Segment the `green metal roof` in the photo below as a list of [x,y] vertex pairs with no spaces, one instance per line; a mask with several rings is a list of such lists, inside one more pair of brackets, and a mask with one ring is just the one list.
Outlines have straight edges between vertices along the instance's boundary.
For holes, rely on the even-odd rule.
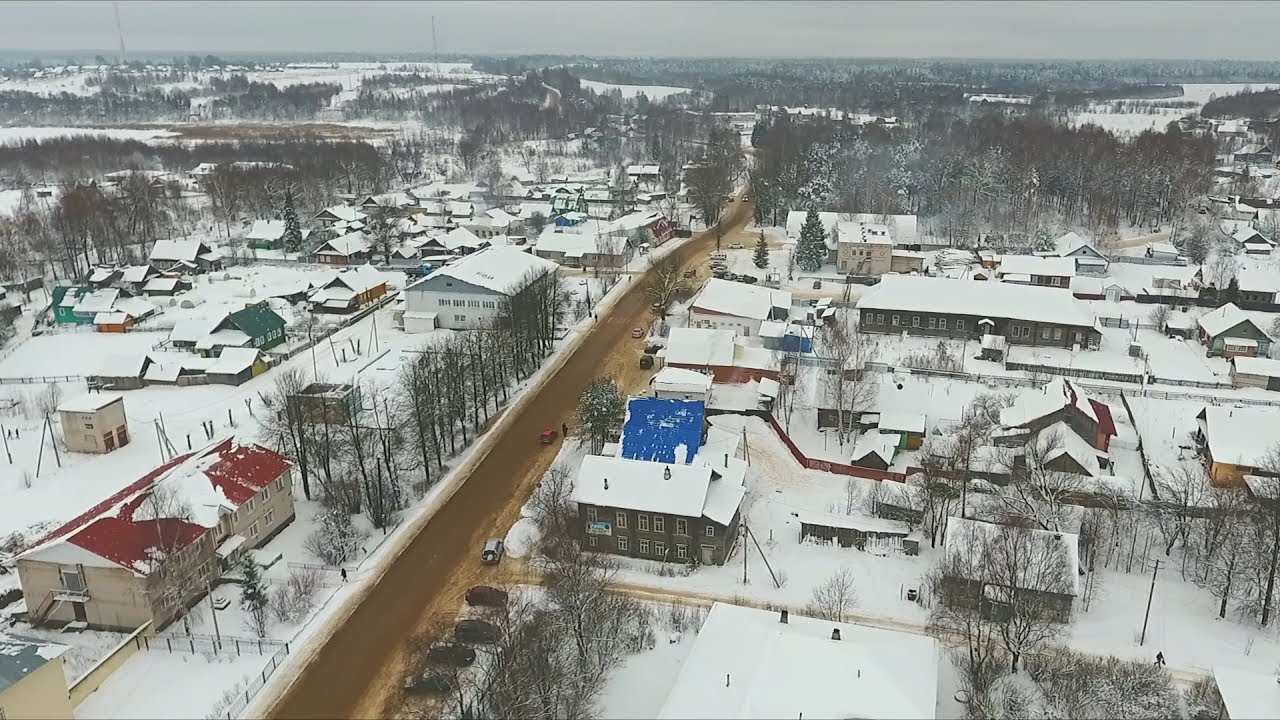
[[275,330],[284,327],[285,321],[264,302],[261,302],[231,314],[228,319],[231,325],[252,337],[263,337]]

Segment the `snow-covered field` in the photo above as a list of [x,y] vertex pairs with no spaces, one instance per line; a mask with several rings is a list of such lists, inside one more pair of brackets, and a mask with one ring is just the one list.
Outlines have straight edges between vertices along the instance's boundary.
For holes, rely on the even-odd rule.
[[176,132],[159,128],[149,129],[102,127],[0,127],[0,145],[14,145],[33,140],[47,140],[55,138],[79,136],[90,136],[105,137],[122,140],[152,141],[177,136]]
[[1094,124],[1122,136],[1138,134],[1146,130],[1162,130],[1168,123],[1188,114],[1198,114],[1200,108],[1212,97],[1238,93],[1245,90],[1275,89],[1280,85],[1261,83],[1183,83],[1183,96],[1164,99],[1128,99],[1128,101],[1146,105],[1158,105],[1162,102],[1187,101],[1195,102],[1197,106],[1193,108],[1158,108],[1158,112],[1126,113],[1111,112],[1103,105],[1092,111],[1071,113],[1072,125]]
[[642,94],[646,95],[651,101],[657,101],[676,94],[691,92],[690,88],[668,86],[631,85],[614,84],[588,80],[580,80],[581,85],[598,93],[604,93],[616,90],[620,91],[623,99],[630,99]]

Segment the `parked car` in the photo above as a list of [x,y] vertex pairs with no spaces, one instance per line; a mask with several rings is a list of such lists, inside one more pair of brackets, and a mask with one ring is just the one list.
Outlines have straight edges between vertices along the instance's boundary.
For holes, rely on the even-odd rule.
[[747,275],[739,275],[738,280],[741,282],[748,284],[753,284],[759,282],[759,278],[755,276],[751,275]]
[[495,607],[505,605],[509,596],[505,591],[489,586],[479,585],[473,587],[468,590],[465,596],[465,600],[468,605],[475,606],[486,606]]
[[644,328],[636,327],[631,332],[632,338],[637,338],[637,339],[645,337],[646,332],[645,332]]
[[492,538],[487,540],[482,551],[481,561],[486,564],[497,564],[501,559],[504,552],[504,545],[502,539]]
[[814,289],[821,289],[822,285],[822,284],[821,280],[814,280],[812,287]]
[[743,245],[739,243],[733,243],[728,246],[730,248],[728,249],[733,249],[737,250],[744,249]]
[[470,619],[463,619],[456,624],[454,630],[455,641],[466,643],[488,643],[495,642],[498,638],[498,629],[490,623],[482,620]]
[[645,347],[644,352],[647,355],[654,355],[662,349],[662,345],[655,343],[656,344],[651,344]]
[[427,654],[427,661],[434,663],[462,667],[470,666],[476,660],[476,653],[474,649],[458,643],[446,642],[437,642],[430,647]]
[[442,673],[425,673],[412,675],[405,680],[405,691],[414,694],[427,694],[448,692],[454,689],[455,685],[453,679],[450,675]]
[[731,281],[737,281],[740,277],[736,274],[732,273],[727,273],[724,279]]
[[654,364],[654,356],[646,354],[641,354],[639,361],[639,365],[642,370],[648,370],[653,368]]
[[728,274],[726,270],[714,270],[712,274],[713,277],[719,279],[725,279]]
[[864,275],[856,276],[850,275],[847,278],[850,283],[872,286],[880,282],[880,276]]
[[688,279],[696,277],[696,270],[691,269],[684,272],[683,275],[684,278]]

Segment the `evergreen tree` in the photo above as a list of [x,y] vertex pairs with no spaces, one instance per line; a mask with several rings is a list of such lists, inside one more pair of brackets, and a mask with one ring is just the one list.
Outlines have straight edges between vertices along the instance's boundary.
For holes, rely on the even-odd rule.
[[795,263],[803,272],[815,272],[819,270],[825,261],[827,253],[825,242],[825,233],[817,212],[811,209],[808,213],[801,229],[800,237],[795,250]]
[[756,267],[760,269],[766,268],[769,263],[769,254],[764,232],[761,228],[758,241],[755,247],[753,257],[753,262]]
[[241,607],[247,614],[246,621],[252,631],[260,638],[266,637],[269,619],[268,614],[269,598],[261,567],[249,556],[241,564],[242,583],[241,592]]
[[751,134],[750,143],[753,148],[759,147],[768,130],[767,124],[762,120],[755,123]]
[[301,250],[303,239],[301,227],[294,203],[293,196],[291,192],[285,194],[282,218],[285,224],[283,240],[284,248],[290,251],[297,251]]
[[601,452],[606,441],[620,432],[625,412],[625,399],[612,379],[607,377],[594,379],[583,392],[577,411],[577,421],[591,442],[590,452],[597,454]]

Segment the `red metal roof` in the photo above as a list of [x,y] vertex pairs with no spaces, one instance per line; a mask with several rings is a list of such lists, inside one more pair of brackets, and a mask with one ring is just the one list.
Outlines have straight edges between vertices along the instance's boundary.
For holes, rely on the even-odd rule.
[[139,572],[145,572],[156,548],[175,550],[191,544],[209,529],[184,518],[135,518],[135,513],[172,472],[189,461],[214,456],[218,458],[202,470],[212,486],[220,489],[230,505],[239,507],[285,473],[292,466],[283,456],[257,445],[238,445],[227,439],[205,450],[178,456],[160,466],[52,532],[37,543],[37,548],[59,540],[73,544],[109,561]]
[[1109,436],[1116,436],[1117,433],[1113,417],[1109,406],[1096,400],[1089,398],[1089,402],[1093,409],[1098,421],[1099,430]]

